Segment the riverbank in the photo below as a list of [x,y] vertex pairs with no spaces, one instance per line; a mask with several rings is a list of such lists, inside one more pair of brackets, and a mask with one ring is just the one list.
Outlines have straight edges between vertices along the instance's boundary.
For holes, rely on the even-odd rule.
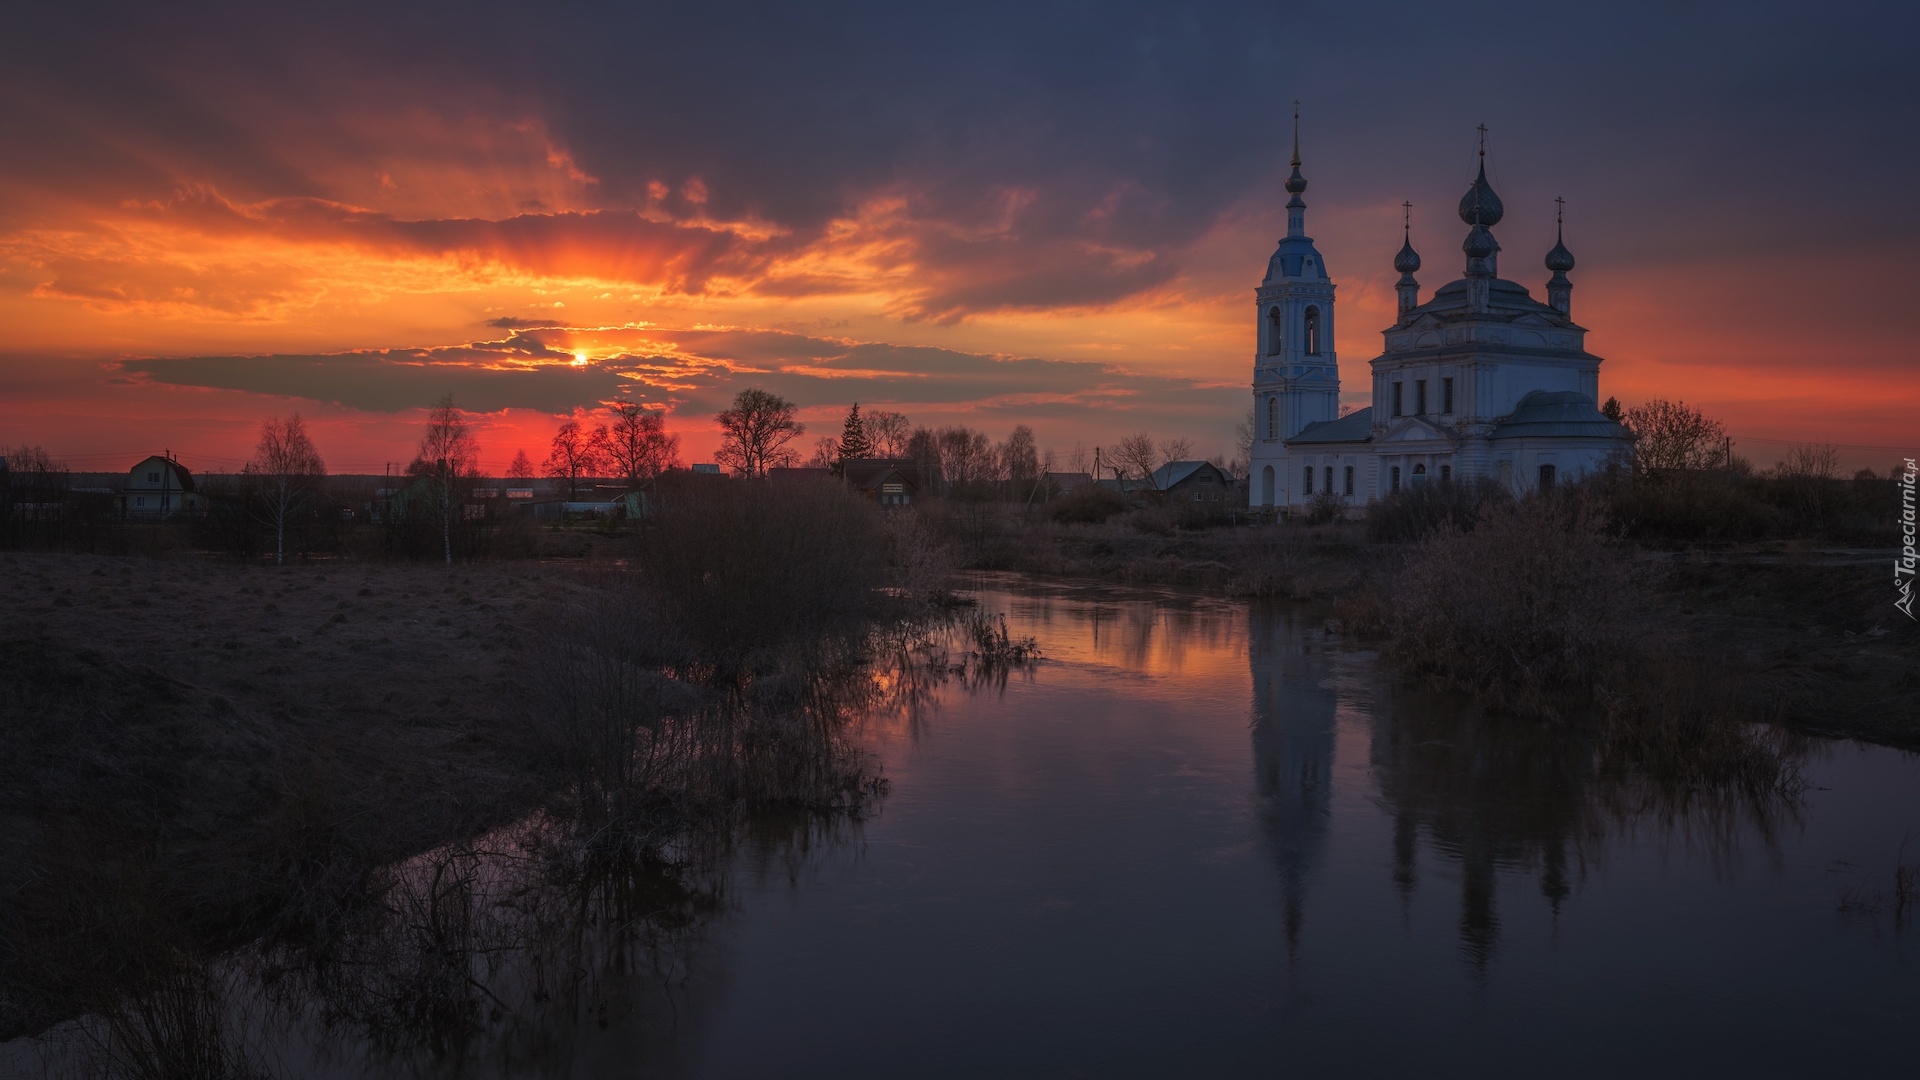
[[[1824,548],[1778,540],[1758,545],[1631,546],[1642,603],[1660,631],[1737,693],[1753,716],[1808,733],[1848,737],[1920,751],[1920,629],[1894,608],[1888,570],[1894,553]],[[1064,524],[1006,511],[970,534],[946,527],[969,566],[1059,578],[1187,587],[1216,595],[1334,602],[1348,612],[1346,631],[1378,634],[1384,624],[1352,607],[1391,604],[1394,576],[1410,545],[1370,542],[1364,522],[1177,528],[1161,516],[1129,515],[1096,524]]]

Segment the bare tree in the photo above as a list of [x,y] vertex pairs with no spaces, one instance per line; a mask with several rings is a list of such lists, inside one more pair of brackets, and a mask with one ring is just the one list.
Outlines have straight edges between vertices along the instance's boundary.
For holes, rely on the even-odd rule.
[[715,415],[724,435],[715,459],[746,476],[763,476],[769,467],[790,460],[794,454],[786,449],[788,443],[804,434],[805,426],[794,419],[796,405],[776,394],[755,388],[747,388],[736,394],[732,407]]
[[1832,444],[1810,443],[1791,445],[1784,460],[1778,463],[1775,473],[1783,478],[1802,478],[1824,482],[1837,479],[1839,475],[1839,449]]
[[603,461],[602,447],[607,439],[604,427],[589,433],[577,420],[568,420],[559,427],[550,444],[550,452],[544,464],[546,475],[566,485],[569,500],[577,500],[581,482],[599,471]]
[[515,480],[529,481],[535,478],[536,474],[534,466],[524,449],[517,451],[505,474],[508,479]]
[[1635,469],[1644,475],[1711,469],[1723,462],[1725,453],[1725,429],[1718,421],[1708,419],[1697,409],[1678,402],[1657,399],[1625,411],[1623,423],[1634,436]]
[[864,419],[867,436],[871,445],[873,456],[879,458],[900,458],[909,456],[910,425],[907,417],[901,413],[882,410],[874,410],[867,413]]
[[1041,469],[1037,446],[1032,428],[1018,424],[998,450],[1002,470],[1009,484],[1012,497],[1023,500],[1029,497],[1034,486],[1040,478]]
[[1109,458],[1123,479],[1132,478],[1152,485],[1154,472],[1161,463],[1160,451],[1150,433],[1140,432],[1123,438],[1112,450]]
[[614,419],[607,431],[605,450],[611,466],[631,484],[638,484],[655,477],[679,464],[679,436],[665,432],[663,414],[636,403],[626,402],[613,407]]
[[442,523],[444,558],[450,566],[453,561],[451,542],[452,526],[460,511],[459,486],[474,477],[478,455],[478,444],[461,411],[454,405],[452,395],[446,395],[430,410],[427,425],[416,458],[409,467],[410,474],[424,481],[426,490]]
[[940,429],[935,433],[940,465],[950,486],[976,495],[980,486],[999,478],[999,467],[993,444],[986,434],[963,426],[948,426]]
[[260,485],[268,520],[276,533],[276,564],[284,564],[286,526],[298,509],[325,477],[325,465],[313,444],[298,412],[283,420],[273,416],[263,421],[254,457],[242,469]]
[[808,468],[833,468],[840,463],[840,441],[830,436],[823,436],[816,440],[813,452],[806,462]]

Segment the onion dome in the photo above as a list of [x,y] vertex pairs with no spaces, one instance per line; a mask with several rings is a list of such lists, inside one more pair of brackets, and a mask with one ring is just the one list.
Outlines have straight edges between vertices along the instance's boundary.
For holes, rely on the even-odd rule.
[[1501,249],[1486,224],[1475,224],[1463,244],[1463,250],[1470,259],[1485,259],[1491,257]]
[[1409,236],[1403,240],[1403,245],[1393,260],[1393,266],[1396,271],[1403,274],[1411,274],[1417,272],[1422,266],[1420,257],[1412,247]]
[[1557,274],[1563,274],[1575,267],[1575,259],[1565,246],[1561,234],[1561,230],[1557,227],[1556,234],[1556,244],[1546,256],[1545,263],[1546,268]]
[[1483,156],[1478,176],[1461,200],[1459,206],[1459,215],[1465,223],[1478,227],[1490,227],[1499,223],[1504,213],[1503,204],[1488,182],[1485,173]]
[[1291,176],[1285,183],[1285,190],[1292,194],[1297,195],[1303,193],[1307,186],[1307,182],[1300,172],[1300,162],[1296,159],[1292,162],[1293,170]]

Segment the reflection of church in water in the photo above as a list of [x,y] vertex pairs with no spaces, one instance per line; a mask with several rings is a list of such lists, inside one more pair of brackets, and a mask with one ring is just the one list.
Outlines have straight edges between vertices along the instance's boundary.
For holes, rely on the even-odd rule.
[[[1422,849],[1457,872],[1460,892],[1458,926],[1462,958],[1482,969],[1492,957],[1500,933],[1495,884],[1501,871],[1535,875],[1541,895],[1556,912],[1572,888],[1579,848],[1593,822],[1587,810],[1592,764],[1587,747],[1552,725],[1485,717],[1456,704],[1412,696],[1380,699],[1368,719],[1370,780],[1392,825],[1392,886],[1409,905],[1420,885]],[[1316,882],[1329,860],[1339,693],[1321,685],[1331,674],[1316,620],[1287,607],[1255,605],[1250,612],[1249,653],[1253,694],[1252,746],[1260,822],[1281,879],[1283,916],[1290,955],[1298,955]]]

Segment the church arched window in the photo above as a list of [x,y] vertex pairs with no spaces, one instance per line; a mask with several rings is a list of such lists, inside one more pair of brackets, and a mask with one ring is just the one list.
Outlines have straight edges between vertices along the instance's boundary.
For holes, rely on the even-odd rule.
[[1321,334],[1320,323],[1320,314],[1317,307],[1308,307],[1305,313],[1304,332],[1305,352],[1309,355],[1319,355],[1321,351],[1320,338]]
[[1267,355],[1278,355],[1282,350],[1283,335],[1282,330],[1283,323],[1281,310],[1277,306],[1270,309],[1267,315]]
[[1279,420],[1279,404],[1277,396],[1270,396],[1267,400],[1267,438],[1278,438]]

